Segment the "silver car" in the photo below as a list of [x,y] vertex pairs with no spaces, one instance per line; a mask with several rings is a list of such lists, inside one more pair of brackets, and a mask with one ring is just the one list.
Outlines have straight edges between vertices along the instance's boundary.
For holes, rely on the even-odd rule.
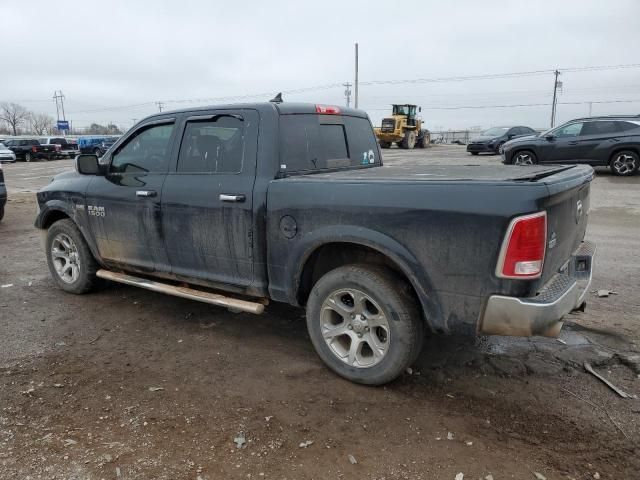
[[0,143],[0,162],[14,162],[16,161],[16,157],[15,153],[7,148],[4,144]]

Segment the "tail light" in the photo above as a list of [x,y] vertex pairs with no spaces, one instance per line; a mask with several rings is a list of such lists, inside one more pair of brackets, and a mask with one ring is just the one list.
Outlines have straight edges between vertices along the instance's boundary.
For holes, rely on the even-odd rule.
[[61,146],[57,144],[55,144],[55,148],[56,152],[59,152],[61,150]]
[[341,113],[340,108],[336,106],[322,105],[316,105],[316,113],[325,114],[339,114]]
[[37,149],[36,146],[32,146],[32,150],[31,148],[32,153],[37,153]]
[[542,272],[546,248],[547,226],[547,216],[545,212],[517,217],[511,221],[501,248],[495,275],[501,278],[530,279],[539,278]]

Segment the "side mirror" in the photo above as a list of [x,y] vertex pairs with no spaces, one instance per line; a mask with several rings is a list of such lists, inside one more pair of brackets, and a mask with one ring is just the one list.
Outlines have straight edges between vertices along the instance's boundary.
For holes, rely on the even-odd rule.
[[80,174],[87,175],[98,175],[100,172],[100,168],[97,156],[92,154],[81,154],[76,157],[76,169]]
[[545,136],[545,139],[548,141],[552,141],[556,138],[555,137],[553,134],[549,134]]
[[513,139],[515,136],[515,134],[509,134],[508,137],[508,139]]

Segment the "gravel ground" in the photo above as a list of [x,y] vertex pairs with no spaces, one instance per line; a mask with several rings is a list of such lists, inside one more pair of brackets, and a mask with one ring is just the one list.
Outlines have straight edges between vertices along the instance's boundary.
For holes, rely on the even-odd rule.
[[[602,168],[593,184],[588,238],[599,243],[592,289],[609,289],[618,293],[602,299],[590,293],[586,313],[570,316],[559,339],[429,337],[422,355],[410,373],[382,389],[354,385],[331,374],[315,356],[307,335],[301,310],[276,304],[257,317],[116,284],[94,294],[76,297],[58,291],[49,277],[38,233],[33,227],[35,205],[33,193],[55,173],[72,167],[69,161],[5,164],[5,174],[10,196],[6,216],[0,225],[0,286],[0,310],[0,479],[223,479],[230,478],[327,479],[452,479],[462,472],[465,479],[536,479],[536,473],[549,479],[640,478],[640,399],[622,399],[581,367],[588,360],[601,375],[631,394],[640,395],[640,316],[640,178],[615,178]],[[469,157],[460,146],[435,146],[429,149],[406,152],[394,149],[385,151],[385,163],[475,164],[499,162],[498,156]]]

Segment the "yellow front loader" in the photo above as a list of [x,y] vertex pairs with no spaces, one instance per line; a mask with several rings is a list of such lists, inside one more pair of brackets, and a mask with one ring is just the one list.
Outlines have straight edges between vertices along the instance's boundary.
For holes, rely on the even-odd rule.
[[422,111],[416,105],[406,104],[393,104],[391,117],[387,117],[382,120],[381,127],[374,129],[377,138],[381,148],[389,148],[394,142],[402,149],[424,148],[428,146],[430,142],[430,135],[429,131],[423,128],[423,121],[416,116],[416,111]]

